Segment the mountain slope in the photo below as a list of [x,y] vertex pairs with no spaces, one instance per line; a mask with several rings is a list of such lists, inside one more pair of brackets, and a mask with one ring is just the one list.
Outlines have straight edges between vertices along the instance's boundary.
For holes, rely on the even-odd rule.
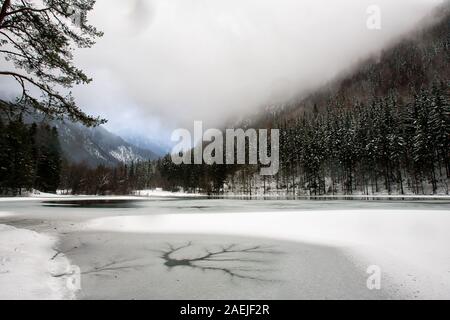
[[88,128],[81,125],[69,122],[63,122],[54,121],[54,124],[58,129],[61,146],[64,154],[69,161],[73,163],[79,163],[84,162],[90,166],[96,166],[102,164],[108,166],[113,166],[122,163],[129,163],[139,161],[152,160],[158,158],[157,154],[149,150],[139,148],[127,142],[120,137],[110,132],[102,127]]
[[120,134],[121,137],[127,142],[137,147],[142,149],[151,150],[159,156],[163,156],[171,152],[171,147],[169,143],[165,143],[161,141],[137,134]]
[[[69,163],[77,164],[84,163],[91,167],[95,167],[99,165],[114,166],[123,163],[128,163],[140,161],[153,160],[159,158],[159,153],[148,149],[138,147],[133,144],[126,141],[121,137],[110,132],[102,126],[90,128],[84,126],[67,120],[63,121],[59,120],[46,120],[44,116],[32,110],[23,113],[23,121],[29,124],[34,123],[47,122],[49,125],[57,128],[59,140],[64,157]],[[0,116],[5,122],[9,121],[7,115],[13,116],[14,110],[18,108],[13,104],[0,100],[0,110],[6,111],[1,113]]]
[[405,35],[389,48],[359,64],[325,87],[281,106],[267,106],[267,111],[248,118],[232,127],[280,129],[279,152],[279,170],[273,176],[261,176],[259,165],[224,165],[213,168],[205,166],[197,168],[194,175],[190,166],[174,166],[169,157],[162,160],[161,177],[165,179],[165,187],[174,190],[182,186],[184,190],[203,190],[209,193],[230,192],[236,194],[252,195],[257,194],[273,195],[288,194],[293,195],[384,194],[449,194],[450,176],[450,39],[450,1],[446,1],[430,20],[425,21],[416,32]]
[[449,55],[450,41],[450,1],[446,1],[443,5],[422,23],[421,27],[411,34],[407,35],[379,54],[370,57],[342,75],[330,84],[281,106],[267,106],[268,111],[262,116],[255,116],[252,125],[258,127],[272,126],[274,113],[278,122],[285,123],[300,118],[306,113],[313,111],[315,107],[320,111],[324,111],[327,107],[339,105],[344,106],[353,106],[355,102],[368,103],[378,97],[394,94],[404,103],[412,102],[415,93],[419,92],[421,88],[428,87],[433,83],[442,81],[446,84],[450,78],[450,59]]

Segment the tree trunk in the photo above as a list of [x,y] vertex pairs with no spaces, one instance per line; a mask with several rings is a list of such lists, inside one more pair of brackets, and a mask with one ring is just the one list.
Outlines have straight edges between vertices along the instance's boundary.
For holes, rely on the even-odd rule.
[[1,27],[5,18],[7,14],[8,9],[10,6],[10,0],[5,0],[1,9],[0,14],[0,27]]
[[400,184],[401,194],[404,195],[403,179],[400,167],[398,169],[398,177]]

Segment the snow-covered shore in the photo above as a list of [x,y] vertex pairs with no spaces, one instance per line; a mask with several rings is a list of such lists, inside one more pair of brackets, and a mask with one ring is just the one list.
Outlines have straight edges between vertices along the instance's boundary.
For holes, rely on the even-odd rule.
[[0,197],[0,202],[4,202],[27,201],[48,201],[61,200],[61,201],[68,200],[99,200],[138,200],[143,198],[134,196],[99,196],[91,195],[93,196],[85,195],[75,196],[69,195],[65,196],[61,195],[55,195],[51,196],[45,195],[40,196],[8,197]]
[[68,278],[57,276],[66,272],[70,269],[70,264],[67,258],[62,255],[55,257],[55,252],[53,249],[56,243],[56,239],[52,237],[32,231],[0,224],[0,300],[14,300],[18,299],[22,300],[37,299],[47,300],[64,299],[70,299],[74,298],[74,292],[71,287],[67,285]]
[[174,192],[166,191],[159,189],[150,189],[146,190],[138,190],[133,192],[133,195],[137,196],[148,197],[200,197],[205,196],[204,194],[194,193],[178,192]]
[[157,189],[158,190],[139,190],[135,191],[130,195],[123,195],[119,196],[113,195],[109,196],[89,195],[75,195],[55,194],[39,192],[35,192],[27,193],[21,196],[14,196],[16,197],[8,196],[0,197],[0,202],[17,201],[40,201],[63,200],[137,200],[148,197],[149,198],[193,198],[204,197],[204,194],[197,194],[181,192],[175,192],[165,191]]
[[407,194],[403,195],[395,194],[374,194],[370,195],[356,194],[343,195],[345,194],[325,195],[293,195],[289,193],[261,193],[249,195],[250,194],[240,194],[227,193],[217,196],[212,196],[212,198],[217,197],[217,198],[234,199],[274,199],[274,200],[278,199],[282,200],[286,199],[291,200],[307,200],[311,199],[318,200],[324,199],[323,200],[343,199],[350,200],[384,199],[393,200],[409,200],[407,199],[416,200],[450,200],[450,195],[443,194],[427,195],[421,195]]
[[[108,196],[88,195],[67,195],[42,193],[38,194],[31,194],[23,196],[9,197],[0,197],[0,202],[23,201],[37,201],[68,200],[141,200],[147,198],[203,198],[209,196],[205,194],[197,193],[174,192],[158,190],[135,190],[132,195],[115,196],[115,195]],[[348,200],[386,199],[391,200],[450,200],[450,195],[391,195],[387,194],[365,195],[332,195],[310,196],[296,196],[295,199],[289,195],[283,194],[257,194],[253,195],[237,194],[232,194],[228,193],[223,195],[211,196],[214,199],[249,199],[262,200],[267,199],[276,200],[307,200],[311,199],[318,200],[330,200],[334,199],[339,200],[343,199]]]

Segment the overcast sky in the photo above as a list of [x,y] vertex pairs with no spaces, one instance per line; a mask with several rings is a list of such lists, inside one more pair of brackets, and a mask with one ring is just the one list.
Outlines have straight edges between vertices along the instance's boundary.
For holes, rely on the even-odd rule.
[[[79,104],[86,112],[109,118],[108,128],[116,133],[127,134],[133,131],[166,140],[170,138],[170,131],[176,127],[192,127],[193,120],[204,120],[211,126],[218,126],[228,117],[255,110],[269,103],[280,103],[294,95],[322,84],[370,53],[376,53],[393,39],[414,27],[440,0],[189,0],[98,0],[94,11],[89,17],[90,22],[106,33],[92,49],[78,51],[76,55],[77,62],[94,80],[92,84],[73,90]],[[369,30],[366,26],[368,5],[377,4],[382,12],[381,30]]]

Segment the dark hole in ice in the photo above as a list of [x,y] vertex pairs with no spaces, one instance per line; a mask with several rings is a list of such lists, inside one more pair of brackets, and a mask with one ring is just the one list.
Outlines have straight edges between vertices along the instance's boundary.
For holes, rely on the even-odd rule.
[[68,207],[91,208],[134,208],[139,206],[139,200],[114,199],[95,199],[91,200],[85,199],[78,200],[56,200],[44,201],[42,202],[44,206]]

